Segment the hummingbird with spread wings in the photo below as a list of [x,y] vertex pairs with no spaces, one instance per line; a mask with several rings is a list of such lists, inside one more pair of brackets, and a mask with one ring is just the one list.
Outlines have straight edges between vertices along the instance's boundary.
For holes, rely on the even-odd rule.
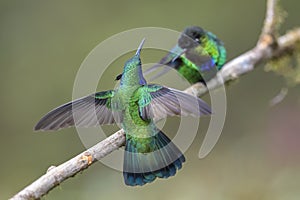
[[200,82],[206,85],[206,82],[215,77],[217,72],[222,68],[226,61],[226,50],[222,41],[216,37],[213,33],[207,31],[200,27],[196,26],[190,26],[185,29],[180,36],[177,43],[174,48],[172,48],[168,54],[160,60],[158,64],[153,66],[146,70],[144,74],[148,74],[160,67],[165,65],[169,66],[163,70],[152,77],[152,80],[157,78],[168,72],[172,68],[178,71],[179,74],[184,78],[191,84],[196,84],[194,83]]
[[52,131],[72,126],[83,127],[89,127],[106,124],[120,123],[124,130],[126,139],[124,156],[123,173],[125,184],[131,186],[142,185],[152,182],[157,178],[167,178],[175,175],[185,161],[185,157],[176,145],[160,130],[156,126],[154,122],[159,119],[169,116],[180,115],[185,116],[190,115],[199,117],[203,115],[210,115],[211,111],[210,106],[200,99],[191,95],[185,93],[178,90],[155,84],[147,84],[142,72],[142,64],[140,58],[140,54],[144,41],[143,39],[135,55],[125,63],[122,75],[120,76],[120,83],[118,89],[99,92],[87,96],[62,105],[46,114],[37,124],[34,129],[37,130]]

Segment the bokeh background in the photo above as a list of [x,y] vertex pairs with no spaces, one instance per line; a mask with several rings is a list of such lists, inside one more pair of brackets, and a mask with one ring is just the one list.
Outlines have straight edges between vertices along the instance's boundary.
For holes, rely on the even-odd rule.
[[[230,59],[254,46],[258,38],[263,22],[265,10],[265,1],[258,0],[248,1],[233,0],[221,1],[214,0],[188,1],[157,0],[147,1],[92,1],[73,1],[1,0],[0,5],[0,88],[1,92],[0,107],[0,199],[7,199],[43,174],[49,166],[60,164],[85,150],[74,128],[53,132],[33,132],[33,126],[49,110],[71,99],[74,80],[81,63],[90,51],[99,43],[112,35],[132,28],[150,26],[170,28],[179,31],[189,25],[198,25],[215,33],[224,41]],[[158,180],[148,186],[131,188],[124,185],[121,173],[100,164],[95,164],[81,174],[66,181],[47,195],[46,199],[145,199],[262,199],[266,200],[289,199],[299,199],[300,193],[300,133],[300,104],[299,86],[290,87],[286,98],[276,106],[270,107],[269,103],[287,83],[283,78],[272,73],[266,73],[261,65],[253,72],[232,83],[227,87],[228,109],[224,130],[218,143],[207,158],[199,160],[198,153],[209,119],[204,119],[192,146],[186,153],[187,160],[183,169],[174,177],[167,180]],[[300,0],[284,0],[281,5],[288,12],[288,16],[281,29],[282,34],[289,29],[299,25],[300,13]],[[122,62],[109,69],[99,83],[99,89],[108,89],[115,85],[114,78],[122,68]],[[183,88],[188,85],[180,78],[169,75],[156,81],[162,84]],[[171,118],[163,129],[170,137],[174,136],[173,124],[179,121],[175,118]],[[153,57],[143,57],[144,62],[157,61],[163,54],[153,53]],[[113,133],[116,127],[104,126],[106,134]],[[206,95],[205,100],[210,100]]]

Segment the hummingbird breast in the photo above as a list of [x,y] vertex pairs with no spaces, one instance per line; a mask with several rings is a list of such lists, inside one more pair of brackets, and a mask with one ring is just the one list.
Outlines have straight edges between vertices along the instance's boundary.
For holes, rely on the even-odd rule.
[[141,86],[139,85],[140,86],[128,87],[121,87],[119,88],[117,93],[118,93],[117,97],[119,102],[123,105],[122,108],[123,119],[122,126],[126,134],[134,135],[136,137],[149,137],[154,134],[152,130],[154,126],[152,120],[145,120],[141,118],[140,114],[140,110],[137,99],[132,97],[134,97],[134,95],[135,91]]

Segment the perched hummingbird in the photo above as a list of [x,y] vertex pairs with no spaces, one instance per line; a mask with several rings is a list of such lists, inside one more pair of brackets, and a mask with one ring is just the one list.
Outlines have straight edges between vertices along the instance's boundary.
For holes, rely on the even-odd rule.
[[190,84],[200,82],[205,83],[215,76],[218,70],[220,70],[226,61],[226,50],[221,40],[219,40],[214,34],[196,26],[188,27],[184,30],[179,38],[177,45],[164,57],[160,60],[158,64],[153,66],[145,71],[145,75],[151,72],[162,65],[166,65],[170,67],[165,69],[159,73],[155,75],[152,79],[154,79],[164,74],[172,68],[176,69],[180,75],[186,79]]
[[134,56],[125,63],[119,86],[116,90],[110,90],[96,93],[73,101],[63,105],[51,111],[40,120],[35,127],[35,130],[57,130],[75,125],[79,127],[88,127],[105,124],[120,123],[125,133],[126,140],[124,158],[123,173],[125,184],[130,186],[141,185],[154,181],[157,177],[162,178],[167,178],[174,175],[181,168],[185,158],[181,152],[162,131],[157,128],[153,121],[169,116],[180,115],[185,115],[199,116],[211,114],[211,109],[205,102],[198,98],[175,89],[153,84],[147,85],[142,73],[142,66],[140,58],[140,54],[144,40],[143,40]]

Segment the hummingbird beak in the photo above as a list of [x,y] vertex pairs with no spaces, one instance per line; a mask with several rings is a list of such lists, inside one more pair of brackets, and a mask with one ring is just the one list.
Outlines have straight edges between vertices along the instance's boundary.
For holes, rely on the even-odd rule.
[[144,37],[140,44],[137,50],[135,55],[140,56],[140,53],[142,49],[143,45],[145,41],[145,39]]
[[181,52],[177,52],[175,57],[173,58],[171,62],[173,62],[187,51],[187,49],[182,49],[182,51]]

